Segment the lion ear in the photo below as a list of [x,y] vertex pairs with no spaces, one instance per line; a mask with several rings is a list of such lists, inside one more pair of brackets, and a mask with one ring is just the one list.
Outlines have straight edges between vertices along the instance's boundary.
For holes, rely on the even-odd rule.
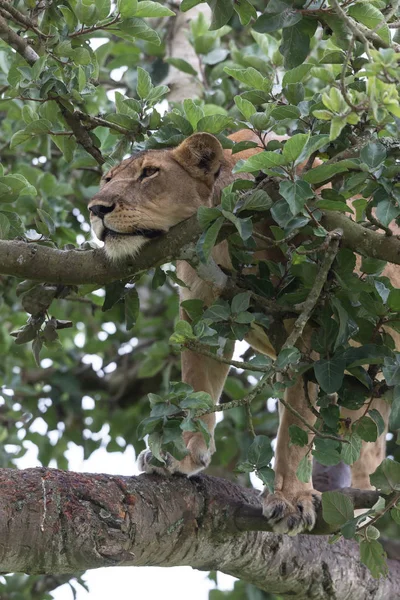
[[201,179],[212,184],[217,176],[222,164],[223,156],[223,150],[221,145],[217,138],[210,134],[206,133],[197,133],[192,135],[182,142],[177,148],[172,151],[173,158],[191,175],[195,178]]

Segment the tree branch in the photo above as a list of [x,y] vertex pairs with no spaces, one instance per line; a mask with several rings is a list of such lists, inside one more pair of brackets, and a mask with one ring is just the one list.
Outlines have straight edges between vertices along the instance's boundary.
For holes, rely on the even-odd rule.
[[[193,254],[192,243],[197,240],[201,232],[196,215],[175,226],[166,235],[154,240],[145,246],[138,257],[115,263],[110,262],[101,250],[85,251],[70,250],[64,251],[32,243],[0,240],[0,273],[43,282],[69,285],[94,284],[102,285],[119,279],[130,278],[142,271],[178,258],[183,259]],[[339,229],[343,230],[342,245],[360,254],[400,265],[400,240],[394,235],[389,237],[367,229],[342,214],[326,210],[322,222],[328,231]]]
[[17,51],[28,63],[31,66],[40,58],[34,49],[29,45],[25,39],[21,37],[9,27],[6,20],[0,15],[0,38]]
[[[302,535],[295,538],[260,531],[261,513],[258,493],[227,481],[205,476],[188,478],[181,477],[161,478],[157,476],[123,477],[94,474],[82,474],[39,468],[22,471],[4,468],[0,472],[0,568],[2,572],[50,573],[55,574],[75,573],[90,568],[120,565],[154,565],[165,566],[188,565],[201,570],[217,569],[252,583],[261,589],[301,600],[310,599],[310,589],[315,598],[342,598],[351,596],[353,600],[369,600],[398,597],[400,593],[400,565],[396,562],[390,563],[390,576],[378,582],[359,561],[356,543],[342,540],[331,546],[323,536]],[[353,491],[353,496],[369,500],[369,505],[376,500],[377,493]]]

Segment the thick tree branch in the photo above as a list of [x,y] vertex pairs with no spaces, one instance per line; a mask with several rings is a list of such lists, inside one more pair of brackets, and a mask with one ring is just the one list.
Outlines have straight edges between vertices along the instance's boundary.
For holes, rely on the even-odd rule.
[[[117,263],[110,263],[101,250],[87,251],[79,251],[73,250],[63,251],[36,244],[17,241],[8,241],[0,240],[0,273],[44,282],[68,285],[75,285],[96,283],[100,286],[119,279],[132,277],[139,272],[175,259],[193,255],[192,243],[199,237],[201,230],[196,217],[196,215],[176,226],[167,234],[145,246],[138,257]],[[340,213],[326,211],[322,223],[329,232],[339,228],[343,231],[342,245],[360,254],[400,265],[400,240],[394,235],[389,237],[367,229]]]
[[0,15],[0,38],[13,48],[32,66],[39,58],[39,56],[33,48],[29,45],[25,39],[21,37],[9,27],[6,20]]
[[[205,476],[189,478],[180,477],[162,478],[157,476],[123,477],[81,474],[39,468],[22,471],[4,469],[0,471],[0,570],[4,572],[51,573],[56,574],[75,573],[84,569],[115,565],[154,565],[165,566],[188,565],[201,570],[217,569],[248,581],[264,590],[303,600],[310,598],[343,598],[352,596],[352,600],[372,600],[385,597],[396,598],[400,593],[400,564],[391,562],[389,578],[376,581],[359,561],[357,544],[341,541],[331,546],[323,536],[302,535],[295,538],[258,531],[249,531],[260,513],[258,493],[254,490],[240,487],[227,481]],[[368,492],[372,503],[377,494]]]

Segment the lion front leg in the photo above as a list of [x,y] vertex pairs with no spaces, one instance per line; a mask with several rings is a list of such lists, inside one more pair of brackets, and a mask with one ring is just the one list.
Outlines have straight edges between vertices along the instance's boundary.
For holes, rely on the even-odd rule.
[[[151,464],[152,454],[150,450],[146,450],[141,453],[138,460],[140,469],[148,473],[158,473],[163,475],[180,474],[191,476],[205,469],[210,463],[211,457],[215,450],[214,433],[216,420],[215,413],[205,414],[201,419],[205,424],[210,434],[210,440],[208,445],[202,433],[198,432],[184,432],[183,437],[188,453],[184,459],[179,461],[169,454],[165,456],[165,466],[157,467]],[[195,391],[203,391],[209,393],[216,404],[221,394],[230,366],[188,350],[182,352],[182,380],[192,386]],[[234,344],[228,342],[224,354],[224,358],[231,358],[234,350]]]
[[[291,412],[280,404],[280,421],[275,458],[275,480],[274,493],[263,492],[263,513],[277,533],[286,533],[293,535],[312,530],[315,524],[317,512],[320,502],[320,493],[314,489],[311,482],[305,483],[299,481],[296,474],[301,459],[306,455],[308,448],[290,445],[289,432],[290,425],[294,424],[304,429],[304,426]],[[311,426],[317,419],[310,409],[305,394],[303,378],[299,377],[294,385],[285,391],[285,401],[304,417]],[[314,405],[317,395],[317,385],[309,383],[308,388],[309,398]],[[312,442],[312,434],[308,440]]]

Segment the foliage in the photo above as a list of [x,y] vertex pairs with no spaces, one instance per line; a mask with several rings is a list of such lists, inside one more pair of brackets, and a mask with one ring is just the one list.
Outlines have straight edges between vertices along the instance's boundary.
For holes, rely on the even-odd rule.
[[[265,307],[268,302],[285,311],[306,301],[324,258],[328,237],[321,220],[324,211],[343,212],[365,226],[386,232],[400,221],[398,145],[400,109],[397,31],[391,41],[390,24],[398,25],[398,13],[387,0],[364,2],[337,3],[282,0],[208,1],[213,13],[211,27],[202,14],[191,22],[189,39],[200,68],[182,59],[168,57],[167,44],[177,9],[172,3],[96,0],[38,3],[13,1],[14,12],[0,9],[14,33],[22,30],[37,57],[28,61],[3,38],[0,42],[0,238],[82,251],[90,248],[86,203],[97,189],[102,172],[134,150],[175,146],[194,131],[213,133],[233,153],[255,145],[251,141],[235,145],[226,137],[236,129],[250,129],[258,136],[263,152],[236,164],[237,182],[224,190],[220,207],[200,209],[198,216],[203,232],[197,244],[198,259],[205,265],[225,224],[232,226],[229,244],[238,292],[207,307],[192,300],[184,306],[193,323],[178,321],[175,266],[170,264],[129,281],[117,281],[103,288],[58,286],[0,276],[0,374],[4,386],[0,410],[1,466],[11,466],[34,443],[41,464],[67,468],[66,450],[71,443],[82,446],[85,457],[104,444],[111,453],[133,443],[137,452],[143,448],[142,438],[149,434],[153,454],[162,462],[164,450],[182,457],[181,430],[203,430],[199,415],[210,409],[210,398],[173,381],[179,381],[179,351],[186,346],[218,354],[222,340],[243,340],[253,326],[270,329],[273,318]],[[318,437],[297,475],[307,481],[311,474],[310,455],[323,464],[352,463],[358,458],[362,440],[373,441],[382,433],[382,417],[367,404],[372,392],[392,403],[391,430],[400,428],[400,360],[391,334],[399,331],[399,293],[384,274],[385,263],[375,257],[363,257],[360,275],[354,275],[355,254],[347,248],[340,248],[312,317],[318,327],[311,343],[320,357],[316,363],[291,346],[282,349],[276,363],[247,350],[244,372],[231,371],[222,400],[232,402],[217,430],[216,464],[245,473],[255,471],[265,484],[271,484],[271,441],[276,433],[277,415],[265,409],[268,397],[281,398],[297,372],[320,384]],[[348,502],[331,493],[324,500],[324,518],[339,525],[344,536],[360,540],[362,559],[377,577],[386,571],[375,528],[354,517]],[[373,519],[392,507],[393,521],[386,525],[386,534],[398,532],[399,463],[387,458],[371,479],[385,497],[384,504],[369,512]],[[183,98],[163,114],[163,101],[170,91],[163,81],[172,66],[198,81],[200,98]],[[273,220],[269,244],[280,249],[287,259],[259,261],[254,254],[257,238],[256,222],[268,211]],[[240,177],[240,173],[275,177],[281,198],[275,199]],[[357,409],[365,405],[365,414],[351,425],[341,419],[340,408]],[[308,446],[307,432],[298,427],[290,431],[291,443]],[[266,131],[289,136],[288,141],[266,141]],[[251,393],[251,427],[242,404]],[[182,12],[200,3],[196,0],[182,0]],[[400,451],[392,439],[389,453],[400,461]],[[248,273],[243,266],[257,265],[260,278]],[[257,593],[237,589],[240,597],[258,598]],[[293,242],[299,230],[309,241]],[[118,84],[115,69],[125,69]],[[338,393],[338,404],[332,403],[331,393]],[[311,169],[315,157],[323,162]],[[349,207],[345,200],[357,196]],[[150,393],[151,416],[146,394]]]

